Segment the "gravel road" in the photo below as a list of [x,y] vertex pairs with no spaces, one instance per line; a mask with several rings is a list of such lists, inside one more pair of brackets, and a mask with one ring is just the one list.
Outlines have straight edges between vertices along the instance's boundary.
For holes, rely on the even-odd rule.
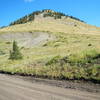
[[21,79],[21,78],[9,76],[8,75],[0,74],[0,100],[100,100],[100,95],[99,93],[95,93],[83,91],[73,89],[69,89],[53,86],[52,86],[45,84],[41,84],[37,82],[33,82],[33,83],[30,81]]

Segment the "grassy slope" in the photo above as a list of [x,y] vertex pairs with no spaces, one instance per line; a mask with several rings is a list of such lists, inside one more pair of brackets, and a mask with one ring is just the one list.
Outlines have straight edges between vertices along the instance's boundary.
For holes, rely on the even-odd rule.
[[34,20],[34,21],[26,23],[26,24],[15,25],[10,27],[5,28],[0,30],[0,33],[5,32],[18,32],[23,31],[21,32],[30,31],[36,31],[34,30],[39,31],[43,31],[56,32],[60,32],[72,34],[76,33],[77,34],[99,34],[100,36],[100,28],[98,28],[94,26],[89,25],[75,20],[70,18],[59,20],[61,19],[54,20],[56,19],[49,18],[43,19],[45,18],[38,18]]
[[[71,79],[78,78],[93,79],[100,80],[100,64],[93,60],[97,60],[93,58],[100,54],[100,35],[100,29],[94,26],[91,26],[86,24],[69,18],[70,19],[66,19],[63,21],[50,19],[37,19],[33,22],[25,23],[27,24],[17,25],[13,26],[2,29],[0,31],[1,34],[7,32],[19,32],[38,31],[48,31],[50,32],[57,37],[56,40],[50,41],[49,41],[45,44],[43,46],[30,48],[24,48],[20,51],[24,54],[24,58],[23,60],[13,61],[8,60],[9,55],[9,51],[11,48],[12,44],[6,43],[8,42],[2,41],[0,43],[0,50],[4,52],[6,54],[1,54],[0,57],[0,70],[1,70],[14,73],[21,73],[34,75],[47,77],[47,76],[51,78],[59,78],[61,79],[66,78]],[[64,62],[63,65],[59,65],[58,61],[54,63],[49,65],[45,65],[45,64],[57,56],[61,55],[59,56],[61,56],[60,58],[58,57],[57,59],[62,59],[62,58],[67,56],[69,59],[69,61],[75,63],[73,64],[72,64],[68,62]],[[88,63],[87,60],[88,57],[85,55],[89,55],[89,58],[93,64],[86,64]],[[83,65],[79,62],[85,63],[84,66],[81,66]],[[80,64],[79,66],[77,63],[77,62]],[[66,24],[65,21],[65,20],[66,20]],[[87,68],[85,67],[88,66]],[[81,62],[80,60],[81,58]]]

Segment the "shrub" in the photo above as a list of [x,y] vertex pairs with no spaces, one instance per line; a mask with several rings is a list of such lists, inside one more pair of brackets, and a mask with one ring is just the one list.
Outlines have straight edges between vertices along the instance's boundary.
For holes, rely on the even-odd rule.
[[22,53],[21,55],[18,45],[17,47],[17,42],[15,40],[13,43],[13,48],[11,52],[10,50],[10,55],[9,59],[15,60],[20,59],[22,59]]
[[46,65],[50,65],[58,63],[61,57],[62,56],[56,56],[54,57],[47,62]]
[[4,55],[5,53],[4,52],[0,50],[0,55]]
[[90,51],[85,51],[81,53],[77,54],[79,53],[71,55],[69,58],[69,63],[74,65],[83,66],[86,64],[91,63],[98,59],[99,57],[100,59],[100,53],[98,51],[94,50],[88,50]]

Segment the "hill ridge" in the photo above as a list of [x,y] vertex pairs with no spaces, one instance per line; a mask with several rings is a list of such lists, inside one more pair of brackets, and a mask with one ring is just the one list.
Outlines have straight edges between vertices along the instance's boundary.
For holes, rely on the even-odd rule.
[[57,12],[53,10],[47,9],[43,9],[45,10],[36,11],[32,12],[32,13],[25,16],[15,21],[10,23],[10,26],[18,24],[23,24],[34,20],[36,15],[38,15],[42,14],[42,16],[43,18],[48,17],[53,17],[55,19],[62,19],[63,17],[68,18],[68,17],[72,19],[74,19],[81,22],[85,22],[82,20],[81,20],[78,18],[71,16],[65,14],[61,12]]

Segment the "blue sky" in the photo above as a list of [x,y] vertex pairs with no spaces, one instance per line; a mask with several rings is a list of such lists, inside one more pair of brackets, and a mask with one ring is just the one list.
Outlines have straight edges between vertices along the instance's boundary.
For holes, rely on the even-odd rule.
[[0,0],[0,26],[4,26],[9,24],[11,22],[32,12],[38,10],[47,9],[51,9],[53,10],[62,12],[66,14],[71,15],[75,17],[80,18],[82,20],[83,20],[89,24],[96,25],[94,26],[99,26],[100,28],[100,0]]

